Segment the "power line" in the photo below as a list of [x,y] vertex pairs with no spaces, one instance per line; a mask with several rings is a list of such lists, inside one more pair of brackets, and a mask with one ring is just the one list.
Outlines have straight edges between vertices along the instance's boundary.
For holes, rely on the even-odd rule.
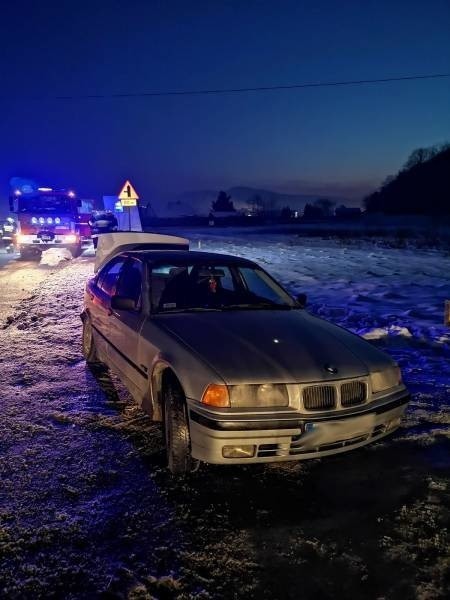
[[[82,94],[50,96],[30,96],[26,97],[22,96],[15,97],[15,100],[73,100],[138,98],[172,96],[234,94],[241,93],[292,90],[310,88],[349,86],[407,81],[449,78],[450,73],[432,74],[392,77],[374,79],[352,80],[324,82],[314,82],[254,87],[226,88],[191,90],[159,91],[141,92],[132,92],[101,94]],[[0,96],[0,99],[11,98],[11,96]]]

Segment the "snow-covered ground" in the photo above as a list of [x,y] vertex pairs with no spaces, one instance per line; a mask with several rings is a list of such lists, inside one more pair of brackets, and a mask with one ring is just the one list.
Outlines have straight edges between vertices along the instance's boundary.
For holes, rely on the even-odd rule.
[[115,376],[88,371],[80,354],[82,288],[93,267],[93,258],[87,256],[53,267],[27,263],[10,264],[0,272],[0,364],[2,391],[0,406],[0,597],[10,598],[337,598],[433,599],[446,597],[450,580],[448,527],[450,506],[449,479],[450,330],[443,327],[443,301],[450,296],[450,259],[441,251],[385,248],[382,243],[299,238],[294,235],[244,235],[231,231],[227,234],[204,232],[190,235],[193,249],[238,254],[258,261],[293,293],[307,292],[310,310],[367,337],[398,359],[414,398],[400,432],[378,444],[348,454],[317,461],[253,467],[205,467],[181,484],[165,472],[161,432],[135,407]]

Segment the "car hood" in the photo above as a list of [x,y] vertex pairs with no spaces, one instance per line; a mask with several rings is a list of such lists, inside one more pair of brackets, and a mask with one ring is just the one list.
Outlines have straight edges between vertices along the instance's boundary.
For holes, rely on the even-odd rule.
[[[159,325],[186,345],[217,372],[227,384],[277,382],[308,382],[366,376],[370,370],[378,370],[393,364],[391,359],[364,340],[339,327],[312,316],[303,310],[278,311],[255,310],[251,311],[234,311],[166,314],[157,316]],[[338,372],[328,372],[327,367],[332,368]]]

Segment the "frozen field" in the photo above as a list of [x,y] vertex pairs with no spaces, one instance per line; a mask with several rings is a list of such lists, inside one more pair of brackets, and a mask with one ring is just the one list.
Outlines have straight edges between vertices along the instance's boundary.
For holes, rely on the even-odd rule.
[[238,254],[259,262],[293,293],[307,292],[310,311],[363,335],[398,359],[413,398],[400,432],[376,445],[333,458],[265,467],[205,467],[180,484],[164,471],[160,429],[135,408],[114,376],[93,374],[85,367],[80,348],[82,289],[86,278],[93,270],[93,258],[85,256],[57,268],[23,263],[0,270],[0,372],[3,383],[0,407],[0,598],[128,598],[132,599],[301,598],[434,599],[447,597],[450,581],[449,537],[450,483],[449,405],[450,401],[450,330],[443,326],[444,299],[450,298],[450,257],[439,251],[385,248],[382,243],[299,238],[294,235],[245,235],[211,232],[191,234],[192,249]]

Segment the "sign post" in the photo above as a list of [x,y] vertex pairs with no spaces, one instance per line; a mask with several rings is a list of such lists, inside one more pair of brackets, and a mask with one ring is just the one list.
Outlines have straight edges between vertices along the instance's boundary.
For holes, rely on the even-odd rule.
[[131,231],[131,207],[136,207],[139,197],[137,193],[132,185],[129,180],[127,180],[119,193],[118,197],[123,207],[126,207],[128,211],[129,231]]

